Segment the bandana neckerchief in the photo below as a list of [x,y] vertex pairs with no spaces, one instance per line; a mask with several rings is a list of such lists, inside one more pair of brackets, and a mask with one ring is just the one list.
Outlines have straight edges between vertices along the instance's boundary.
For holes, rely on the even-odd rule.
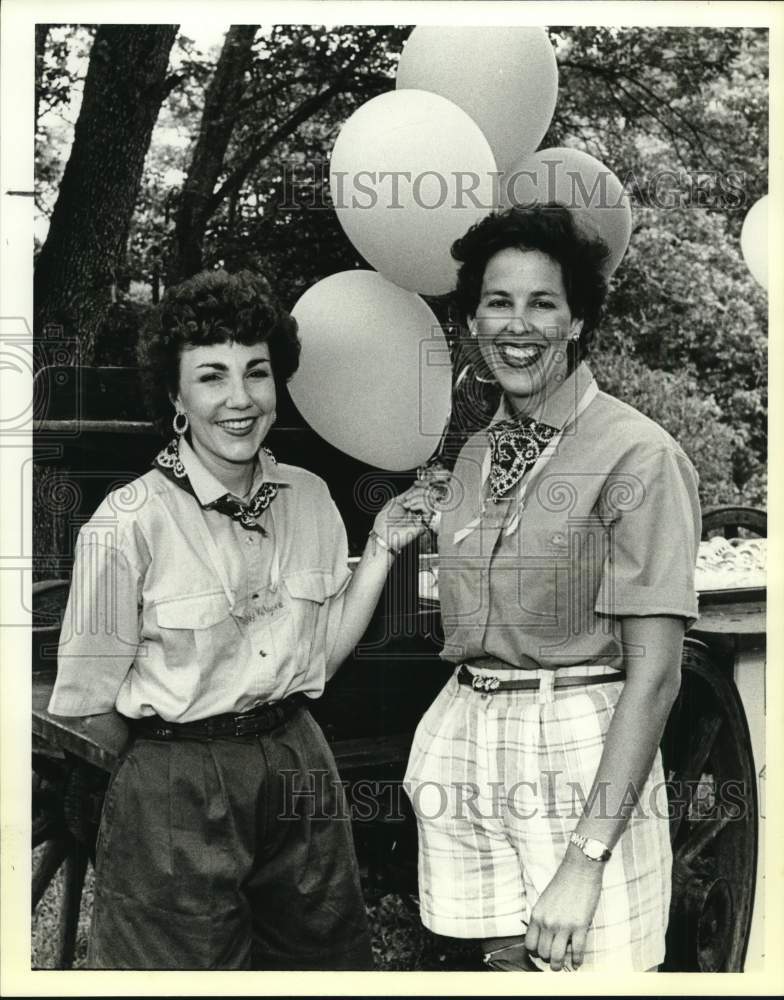
[[[256,519],[270,504],[278,493],[278,484],[263,482],[249,502],[245,503],[227,493],[211,503],[206,505],[206,509],[213,509],[230,517],[247,530],[260,532],[265,538],[267,533],[263,527],[257,523]],[[159,453],[152,464],[169,479],[198,500],[192,486],[179,454],[178,438],[174,438]],[[265,447],[264,451],[272,461],[277,462],[271,452]]]
[[491,465],[489,477],[490,498],[495,502],[499,502],[510,489],[516,485],[538,460],[543,449],[559,431],[555,428],[523,415],[514,418],[500,421],[487,428],[491,454]]

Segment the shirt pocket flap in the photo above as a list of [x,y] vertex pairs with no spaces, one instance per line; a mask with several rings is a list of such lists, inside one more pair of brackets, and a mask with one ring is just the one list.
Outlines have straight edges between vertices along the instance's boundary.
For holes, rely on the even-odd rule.
[[228,603],[223,593],[211,593],[168,600],[156,605],[156,616],[159,627],[177,629],[198,629],[211,627],[228,618],[230,614]]
[[287,575],[284,582],[288,591],[293,598],[304,599],[322,604],[329,597],[333,596],[340,589],[341,581],[337,580],[332,572],[323,570],[307,570]]

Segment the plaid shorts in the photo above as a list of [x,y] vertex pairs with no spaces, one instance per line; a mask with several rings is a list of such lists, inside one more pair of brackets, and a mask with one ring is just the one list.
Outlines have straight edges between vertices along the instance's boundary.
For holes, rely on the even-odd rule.
[[[541,689],[482,694],[458,683],[453,674],[417,727],[406,774],[406,787],[416,814],[419,833],[419,888],[422,923],[435,933],[463,939],[524,935],[532,907],[556,871],[583,810],[599,764],[605,737],[624,682],[553,690],[551,672],[539,670]],[[643,971],[663,962],[671,889],[672,860],[661,757],[658,753],[638,803],[606,867],[598,907],[588,935],[583,969]],[[521,677],[521,671],[508,670],[504,678]],[[567,668],[566,673],[586,674],[585,668]]]

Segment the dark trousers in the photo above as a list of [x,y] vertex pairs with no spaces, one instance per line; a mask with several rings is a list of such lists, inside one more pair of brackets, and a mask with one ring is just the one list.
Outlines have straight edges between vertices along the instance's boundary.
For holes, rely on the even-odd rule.
[[248,969],[343,970],[372,968],[370,941],[348,814],[334,759],[320,729],[303,707],[277,730],[265,735],[204,741],[136,739],[119,763],[106,795],[97,849],[95,903],[87,963],[91,968],[154,969]]

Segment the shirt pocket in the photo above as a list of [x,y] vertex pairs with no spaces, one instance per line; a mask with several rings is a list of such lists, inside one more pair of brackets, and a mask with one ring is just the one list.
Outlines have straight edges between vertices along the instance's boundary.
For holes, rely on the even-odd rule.
[[156,617],[163,646],[166,666],[170,668],[186,667],[199,667],[202,672],[212,665],[216,650],[237,644],[237,625],[230,612],[228,602],[221,591],[164,600],[156,604]]
[[304,654],[306,658],[301,667],[306,668],[312,655],[325,652],[313,648],[313,644],[325,637],[318,634],[319,619],[323,608],[341,589],[341,584],[330,571],[314,569],[288,574],[282,582],[287,594],[290,613],[273,627],[278,655],[282,658],[293,655],[295,650]]

